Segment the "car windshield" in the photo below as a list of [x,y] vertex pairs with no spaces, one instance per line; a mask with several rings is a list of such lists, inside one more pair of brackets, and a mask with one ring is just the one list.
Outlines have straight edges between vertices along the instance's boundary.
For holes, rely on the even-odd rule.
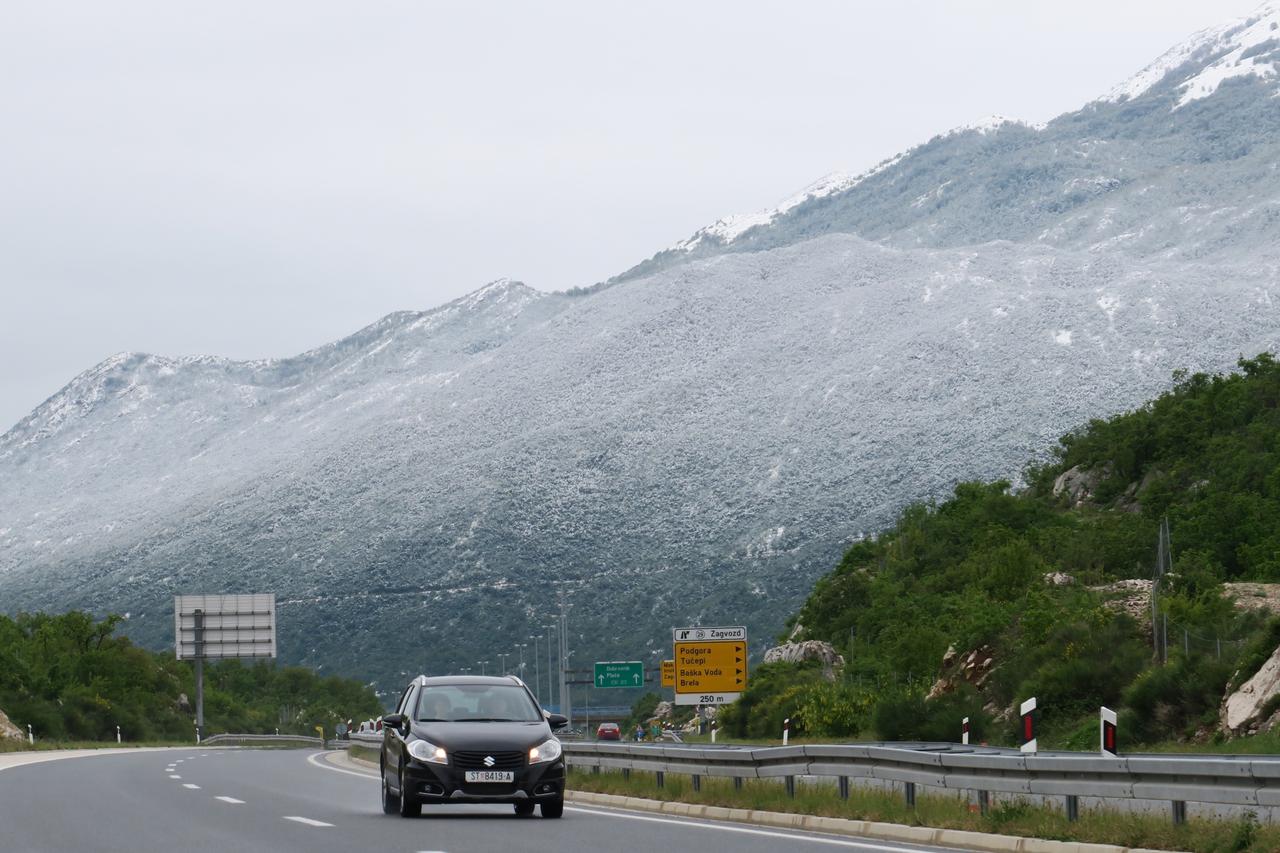
[[543,719],[542,713],[523,688],[515,685],[487,684],[451,684],[425,687],[419,699],[415,720],[425,722],[535,722]]

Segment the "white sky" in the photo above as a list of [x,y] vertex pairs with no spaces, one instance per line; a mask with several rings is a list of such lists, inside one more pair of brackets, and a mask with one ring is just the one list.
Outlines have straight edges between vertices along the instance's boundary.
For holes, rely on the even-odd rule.
[[611,276],[725,214],[765,208],[830,171],[859,171],[937,133],[993,113],[1035,121],[1079,108],[1193,32],[1250,12],[1259,0],[885,0],[881,2],[555,2],[463,3],[298,0],[191,2],[9,0],[0,27],[0,432],[83,370],[119,350],[257,358],[289,355],[341,337],[393,310],[430,308],[505,275],[545,290],[587,285]]

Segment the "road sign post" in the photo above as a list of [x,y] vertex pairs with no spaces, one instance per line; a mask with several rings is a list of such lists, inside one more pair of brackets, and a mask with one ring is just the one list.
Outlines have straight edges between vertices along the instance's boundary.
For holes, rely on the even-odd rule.
[[1116,712],[1104,706],[1100,708],[1100,741],[1101,753],[1105,756],[1114,757],[1118,756],[1117,741],[1117,717]]
[[601,689],[613,689],[636,688],[642,686],[644,682],[644,673],[643,662],[639,661],[595,662],[594,667],[592,686]]
[[174,598],[175,644],[177,660],[192,660],[194,665],[196,704],[196,741],[201,742],[204,733],[203,682],[203,662],[208,659],[276,657],[275,598],[273,594],[250,595],[179,595]]
[[737,700],[746,686],[748,674],[748,651],[746,629],[742,627],[694,627],[674,629],[673,634],[673,683],[676,705],[721,705]]
[[1021,737],[1021,753],[1037,753],[1038,715],[1036,698],[1032,697],[1022,703],[1020,707]]

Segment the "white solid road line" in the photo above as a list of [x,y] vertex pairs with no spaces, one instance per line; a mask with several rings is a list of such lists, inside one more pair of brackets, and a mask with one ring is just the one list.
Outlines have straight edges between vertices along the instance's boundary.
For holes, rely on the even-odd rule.
[[328,770],[355,776],[362,778],[375,780],[379,778],[375,770],[368,773],[359,772],[340,768],[318,759],[326,753],[314,753],[308,757],[307,762],[317,767]]
[[888,846],[869,841],[857,841],[821,835],[793,834],[786,832],[751,828],[727,823],[713,822],[704,822],[656,817],[612,810],[598,810],[569,806],[567,810],[587,814],[715,830],[836,846],[889,853],[904,853],[904,848],[899,846]]
[[200,786],[190,783],[184,783],[182,787],[189,789],[196,790],[200,789]]
[[[902,853],[903,847],[888,846],[870,841],[859,841],[818,834],[812,835],[791,834],[786,832],[752,828],[726,822],[699,822],[694,819],[676,819],[656,817],[617,810],[599,810],[567,805],[567,810],[602,816],[670,824],[800,841],[886,853]],[[328,770],[369,779],[378,779],[376,772],[365,773],[339,768],[319,758],[326,753],[314,753],[306,760],[315,766]]]
[[298,816],[284,816],[283,819],[296,822],[315,827],[333,827],[333,824]]
[[214,799],[230,804],[243,804],[246,802],[232,797],[226,796],[218,796]]

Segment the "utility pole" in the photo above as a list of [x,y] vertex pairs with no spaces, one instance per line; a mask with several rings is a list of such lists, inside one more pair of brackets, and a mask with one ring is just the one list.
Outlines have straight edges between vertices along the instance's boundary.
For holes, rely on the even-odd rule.
[[1154,657],[1162,663],[1167,662],[1167,612],[1161,621],[1158,603],[1158,589],[1162,578],[1172,570],[1171,544],[1167,515],[1161,521],[1158,531],[1158,537],[1156,561],[1151,590],[1151,619]]

